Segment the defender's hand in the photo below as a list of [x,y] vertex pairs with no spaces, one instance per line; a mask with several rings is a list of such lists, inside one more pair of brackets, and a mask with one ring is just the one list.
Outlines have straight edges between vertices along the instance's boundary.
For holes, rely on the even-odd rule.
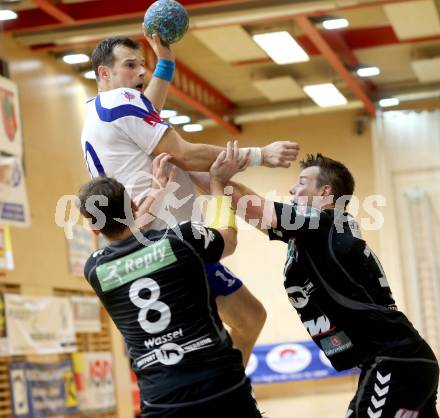
[[245,170],[249,164],[249,151],[241,157],[239,157],[239,152],[238,141],[234,141],[233,145],[229,140],[226,147],[226,150],[221,152],[210,168],[211,179],[223,183],[227,183],[231,177],[232,177],[237,173]]

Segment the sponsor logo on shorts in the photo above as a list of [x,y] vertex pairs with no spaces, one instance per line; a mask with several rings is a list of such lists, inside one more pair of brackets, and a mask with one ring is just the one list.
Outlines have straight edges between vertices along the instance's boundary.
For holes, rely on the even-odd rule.
[[267,354],[266,359],[267,365],[274,371],[280,373],[294,373],[299,372],[307,368],[312,359],[311,352],[306,348],[297,344],[284,344],[275,347]]
[[342,331],[323,339],[320,342],[322,349],[327,357],[340,353],[347,350],[353,346],[353,344],[346,334]]

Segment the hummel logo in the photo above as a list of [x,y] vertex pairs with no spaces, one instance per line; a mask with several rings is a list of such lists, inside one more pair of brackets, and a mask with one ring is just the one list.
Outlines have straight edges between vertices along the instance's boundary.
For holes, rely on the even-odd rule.
[[382,414],[382,410],[376,411],[378,412],[373,412],[370,407],[369,407],[367,411],[370,418],[380,418]]
[[379,382],[383,385],[389,381],[391,377],[391,373],[385,376],[382,376],[378,370],[376,376]]
[[386,399],[387,398],[384,398],[380,400],[376,400],[376,399],[373,394],[372,398],[371,396],[371,401],[374,407],[377,409],[384,406]]
[[379,397],[385,396],[388,392],[389,390],[389,386],[387,386],[382,389],[380,389],[375,383],[374,388],[374,389],[376,393]]
[[381,417],[386,400],[386,396],[389,391],[389,384],[391,377],[391,372],[386,375],[382,375],[378,370],[376,376],[378,382],[382,385],[388,384],[381,389],[376,382],[374,385],[374,390],[375,394],[371,398],[372,407],[378,411],[374,412],[372,408],[369,406],[367,412],[370,418],[379,418]]
[[368,407],[367,413],[368,411],[368,416],[371,418],[380,418],[382,414],[382,408],[380,411],[374,412],[372,411],[370,407]]

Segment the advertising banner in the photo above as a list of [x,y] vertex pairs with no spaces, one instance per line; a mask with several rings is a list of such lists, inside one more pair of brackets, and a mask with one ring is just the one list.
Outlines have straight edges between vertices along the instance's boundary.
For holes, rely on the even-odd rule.
[[338,372],[332,367],[330,362],[321,350],[311,341],[304,342],[286,343],[271,345],[263,345],[254,347],[254,349],[245,372],[251,379],[253,384],[270,384],[280,382],[307,380],[313,380],[325,378],[359,374],[357,370],[351,370]]
[[74,370],[78,396],[78,402],[80,411],[85,414],[94,413],[110,412],[115,410],[116,406],[115,399],[115,392],[112,371],[112,356],[110,352],[86,352],[84,353],[73,353],[73,358]]
[[10,154],[21,157],[22,153],[22,136],[21,119],[17,84],[6,78],[0,76],[0,152],[4,152]]
[[78,412],[78,406],[76,390],[71,361],[68,360],[60,362],[45,363],[13,362],[9,364],[9,376],[12,400],[11,405],[13,418],[41,418],[53,416],[64,416],[74,414]]
[[11,225],[24,227],[29,226],[31,221],[27,196],[26,184],[21,159],[13,156],[12,157],[0,156],[0,225]]
[[15,355],[38,354],[50,354],[74,352],[76,349],[76,341],[72,306],[68,298],[56,297],[36,297],[13,294],[5,294],[5,303],[6,325],[8,333],[8,342],[10,354]]

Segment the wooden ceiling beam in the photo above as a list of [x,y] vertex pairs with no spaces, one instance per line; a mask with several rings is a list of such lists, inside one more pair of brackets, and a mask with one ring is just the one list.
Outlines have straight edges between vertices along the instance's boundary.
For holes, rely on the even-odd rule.
[[307,16],[296,16],[295,20],[305,33],[312,41],[330,65],[340,76],[347,84],[357,98],[362,101],[365,109],[371,116],[375,116],[376,110],[374,104],[369,97],[367,93],[359,82],[346,67],[337,54],[331,47],[324,37],[321,34],[312,23]]

